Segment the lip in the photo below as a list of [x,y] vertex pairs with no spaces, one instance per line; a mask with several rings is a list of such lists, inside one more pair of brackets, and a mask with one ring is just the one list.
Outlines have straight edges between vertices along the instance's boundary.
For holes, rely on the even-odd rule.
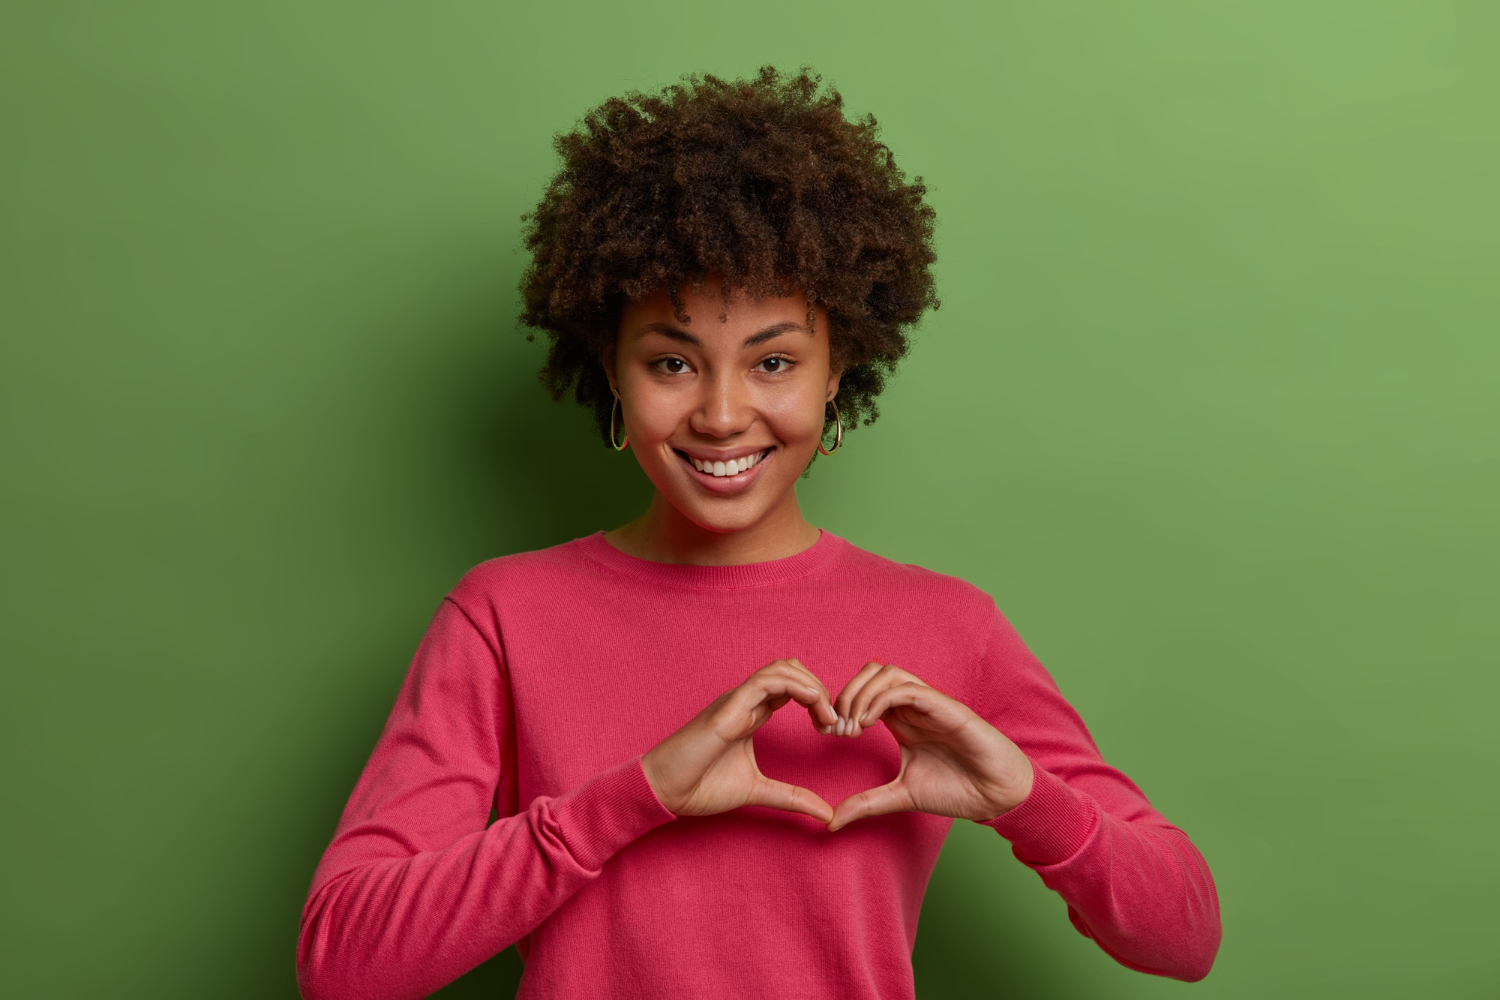
[[[730,495],[742,492],[752,486],[767,463],[775,459],[779,449],[773,446],[765,449],[740,449],[732,452],[712,453],[687,452],[681,449],[672,448],[674,456],[689,476],[702,488],[709,492],[721,495]],[[726,461],[763,452],[765,456],[751,468],[734,476],[715,477],[710,473],[699,472],[684,455],[690,454],[701,461],[710,460]]]

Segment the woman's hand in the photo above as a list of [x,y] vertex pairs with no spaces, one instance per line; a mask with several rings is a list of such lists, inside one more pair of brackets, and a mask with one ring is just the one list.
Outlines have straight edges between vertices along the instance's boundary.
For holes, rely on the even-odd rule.
[[835,703],[838,718],[831,733],[854,736],[882,719],[901,747],[901,766],[897,777],[888,784],[857,793],[838,805],[828,826],[833,831],[861,818],[901,811],[918,811],[985,822],[1020,804],[1030,793],[1034,776],[1029,759],[1014,743],[963,704],[939,692],[898,667],[869,662],[846,686]]
[[826,823],[833,817],[833,809],[821,798],[810,790],[764,777],[755,763],[752,736],[777,710],[791,700],[806,706],[820,732],[837,721],[827,688],[795,659],[774,661],[731,690],[720,696],[689,722],[644,755],[641,765],[658,800],[674,814],[699,816],[720,813],[747,805],[758,805],[806,814]]

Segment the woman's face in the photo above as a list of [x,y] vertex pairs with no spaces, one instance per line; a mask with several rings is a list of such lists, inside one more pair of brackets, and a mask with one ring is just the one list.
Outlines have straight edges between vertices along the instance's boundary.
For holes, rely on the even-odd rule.
[[823,429],[826,403],[837,394],[839,374],[831,369],[827,311],[816,308],[814,330],[808,330],[808,302],[802,294],[754,299],[738,291],[724,298],[712,283],[700,291],[685,289],[678,295],[689,322],[679,322],[666,292],[627,302],[623,308],[610,380],[618,393],[631,449],[661,495],[694,524],[715,532],[735,532],[756,526],[783,503],[794,502],[793,485],[813,456]]

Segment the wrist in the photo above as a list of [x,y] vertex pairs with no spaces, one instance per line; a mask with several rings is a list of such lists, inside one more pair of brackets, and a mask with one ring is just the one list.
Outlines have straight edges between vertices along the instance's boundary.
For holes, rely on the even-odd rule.
[[684,782],[683,763],[680,757],[680,746],[676,745],[675,734],[641,756],[641,769],[651,790],[663,807],[680,817],[688,811],[689,800],[694,787],[691,779]]
[[1072,857],[1084,846],[1100,823],[1101,809],[1089,796],[1074,789],[1062,779],[1042,767],[1036,767],[1031,792],[1022,803],[986,824],[1011,842],[1017,857],[1028,865],[1039,866],[1058,864]]
[[989,823],[1024,803],[1030,796],[1035,783],[1035,772],[1029,759],[1017,749],[1018,760],[1013,767],[1014,774],[998,785],[991,794],[986,796],[986,815],[978,817],[967,817],[981,823]]
[[641,769],[652,792],[658,801],[663,807],[676,814],[677,810],[665,795],[659,770],[660,765],[658,752],[660,745],[642,755],[641,761]]

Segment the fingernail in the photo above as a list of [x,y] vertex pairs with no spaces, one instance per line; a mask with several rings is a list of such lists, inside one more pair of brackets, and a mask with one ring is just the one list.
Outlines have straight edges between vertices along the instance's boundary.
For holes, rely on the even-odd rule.
[[843,717],[839,717],[836,724],[836,735],[841,736],[845,735],[845,721]]

